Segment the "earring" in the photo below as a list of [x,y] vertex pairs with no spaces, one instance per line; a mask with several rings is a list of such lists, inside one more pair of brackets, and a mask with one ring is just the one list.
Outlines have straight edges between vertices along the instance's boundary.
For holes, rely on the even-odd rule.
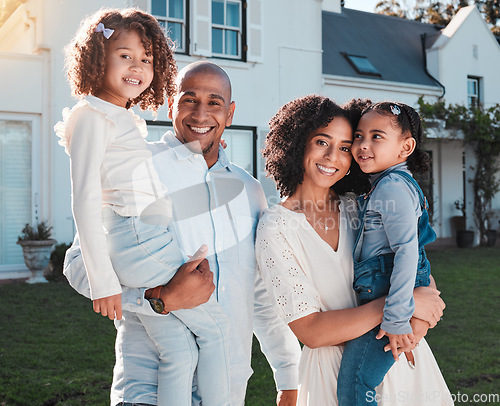
[[350,169],[349,169],[345,176],[348,176],[350,173]]

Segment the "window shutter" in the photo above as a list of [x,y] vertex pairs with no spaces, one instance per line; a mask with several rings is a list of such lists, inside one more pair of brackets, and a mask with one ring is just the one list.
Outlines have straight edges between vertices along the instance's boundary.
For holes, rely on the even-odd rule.
[[251,62],[263,62],[263,9],[262,11],[263,4],[263,0],[247,0],[247,43],[248,49],[247,56],[247,60]]
[[131,1],[131,5],[132,7],[136,7],[144,11],[149,12],[150,12],[149,6],[148,4],[148,0],[133,0]]
[[195,0],[192,5],[193,13],[193,39],[190,46],[192,55],[206,56],[211,57],[211,0]]

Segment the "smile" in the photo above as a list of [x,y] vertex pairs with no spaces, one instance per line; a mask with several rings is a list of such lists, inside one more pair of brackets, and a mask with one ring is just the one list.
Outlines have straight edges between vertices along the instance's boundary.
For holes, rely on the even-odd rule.
[[339,169],[332,168],[328,168],[319,164],[316,164],[319,170],[327,174],[333,174],[337,172],[338,170]]
[[125,78],[123,79],[126,83],[130,84],[135,85],[140,85],[142,83],[141,80],[130,78]]
[[204,134],[210,131],[211,129],[211,127],[199,127],[189,126],[190,129],[195,132],[199,134]]
[[361,161],[366,161],[372,158],[371,156],[360,155],[359,157],[358,155],[358,159]]

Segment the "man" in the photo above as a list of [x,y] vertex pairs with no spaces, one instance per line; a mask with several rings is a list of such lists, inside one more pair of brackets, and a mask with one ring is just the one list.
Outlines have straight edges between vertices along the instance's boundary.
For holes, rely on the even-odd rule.
[[[231,125],[235,107],[231,97],[231,83],[225,72],[216,65],[208,62],[196,62],[180,70],[177,80],[177,93],[168,100],[169,116],[172,120],[175,134],[167,132],[161,142],[150,145],[156,170],[169,191],[173,206],[173,219],[171,227],[183,252],[193,254],[203,243],[209,246],[207,258],[212,272],[203,263],[197,268],[186,263],[165,287],[145,290],[125,288],[122,297],[124,315],[122,320],[117,320],[116,362],[111,397],[112,405],[156,404],[156,384],[158,364],[158,353],[135,314],[142,311],[153,315],[149,302],[159,306],[164,313],[184,308],[192,308],[206,301],[214,289],[219,304],[230,321],[229,347],[231,370],[231,393],[232,405],[243,405],[248,380],[252,372],[250,365],[252,333],[256,334],[262,349],[273,369],[278,390],[278,406],[296,405],[297,367],[301,347],[287,326],[274,313],[270,299],[256,270],[254,247],[255,228],[259,217],[266,204],[261,185],[243,170],[229,162],[219,143],[226,126]],[[82,293],[86,284],[78,254],[78,244],[68,253],[66,274],[73,286]],[[194,387],[193,404],[199,401]]]

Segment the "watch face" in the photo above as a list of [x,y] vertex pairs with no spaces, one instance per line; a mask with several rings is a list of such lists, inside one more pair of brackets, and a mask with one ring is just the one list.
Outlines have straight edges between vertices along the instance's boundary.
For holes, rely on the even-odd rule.
[[152,298],[148,299],[153,310],[154,311],[157,313],[162,313],[164,310],[164,304],[162,300],[160,299],[159,299]]

